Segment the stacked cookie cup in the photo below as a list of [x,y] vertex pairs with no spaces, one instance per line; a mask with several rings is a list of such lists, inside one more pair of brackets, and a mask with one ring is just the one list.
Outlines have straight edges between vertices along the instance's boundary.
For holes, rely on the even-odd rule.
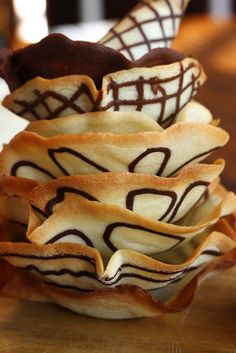
[[[221,186],[219,177],[224,167],[224,160],[218,160],[211,164],[204,163],[204,159],[226,144],[229,138],[228,134],[220,128],[207,109],[192,99],[206,79],[202,66],[195,59],[181,57],[169,49],[158,49],[154,54],[161,58],[159,65],[139,66],[150,59],[144,58],[132,67],[106,74],[99,85],[92,75],[64,75],[52,78],[37,77],[21,82],[3,102],[7,108],[30,121],[28,127],[5,146],[0,155],[1,187],[0,201],[1,229],[0,253],[2,278],[0,282],[1,294],[34,300],[52,301],[79,313],[101,318],[113,319],[156,316],[163,313],[181,311],[191,303],[200,280],[211,271],[231,266],[236,263],[236,241],[235,226],[236,196]],[[61,36],[52,36],[37,46],[54,41],[69,41]]]

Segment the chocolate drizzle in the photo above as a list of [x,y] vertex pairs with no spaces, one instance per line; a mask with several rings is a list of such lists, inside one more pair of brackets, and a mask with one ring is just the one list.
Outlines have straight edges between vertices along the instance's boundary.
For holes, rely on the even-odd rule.
[[14,257],[22,259],[31,260],[40,260],[51,261],[63,259],[71,260],[69,259],[81,260],[89,263],[95,267],[95,259],[86,255],[70,254],[64,254],[64,253],[52,255],[37,255],[33,253],[31,254],[26,254],[14,252],[4,253],[5,252],[1,253],[0,252],[0,257],[3,258],[7,258]]
[[[146,228],[138,225],[122,222],[118,222],[114,223],[108,225],[105,230],[102,236],[104,242],[109,249],[115,252],[119,249],[113,244],[111,240],[112,234],[116,229],[121,228],[131,229],[135,230],[142,231],[171,239],[176,240],[176,244],[170,249],[174,248],[185,240],[185,238],[181,236],[172,234],[165,233]],[[85,235],[84,233],[77,229],[73,228],[59,233],[50,238],[46,244],[52,244],[57,242],[65,238],[70,235],[74,235],[83,240],[87,245],[91,247],[95,247],[91,240],[89,235]]]
[[[202,181],[198,181],[189,185],[182,196],[179,201],[175,207],[171,216],[168,220],[167,222],[169,222],[173,221],[173,220],[177,214],[181,206],[188,195],[192,190],[198,187],[204,186],[203,187],[207,188],[210,183],[208,182]],[[200,197],[200,199],[202,198],[205,193],[205,188],[204,191]],[[197,200],[197,204],[199,201],[200,200]]]
[[[157,271],[148,269],[143,267],[137,266],[130,264],[122,264],[119,268],[113,277],[108,277],[103,280],[96,278],[101,284],[108,286],[113,286],[118,285],[121,280],[125,278],[136,278],[148,282],[159,284],[165,284],[167,285],[173,283],[173,284],[182,280],[184,274],[185,274],[199,270],[203,266],[191,266],[181,270],[172,272],[168,271]],[[173,278],[161,279],[157,279],[149,277],[132,272],[121,273],[121,271],[126,268],[135,269],[148,273],[164,275],[177,276]],[[210,255],[214,257],[218,257],[223,255],[223,253],[216,251],[205,251],[200,255]],[[80,290],[84,291],[86,290],[79,287],[75,286],[60,285],[56,284],[58,287],[81,291]],[[159,290],[163,288],[163,286],[155,288],[149,290]],[[50,284],[55,285],[52,282],[46,284]],[[73,276],[73,272],[69,274]],[[87,277],[93,278],[93,276],[89,276]]]
[[[159,284],[166,284],[166,285],[180,281],[184,273],[188,273],[199,269],[202,266],[190,266],[176,271],[154,270],[147,268],[127,263],[121,265],[112,277],[99,278],[96,272],[96,265],[94,259],[84,255],[61,254],[48,256],[19,254],[15,253],[2,253],[0,256],[4,258],[13,257],[29,260],[31,259],[36,260],[40,260],[51,261],[61,259],[75,259],[85,261],[91,264],[94,268],[95,272],[91,272],[86,270],[74,271],[68,268],[61,268],[57,270],[41,270],[38,266],[31,264],[21,267],[21,269],[35,272],[45,277],[52,276],[60,277],[65,275],[69,275],[75,278],[83,278],[81,277],[89,278],[98,282],[103,285],[110,287],[111,286],[118,285],[121,280],[125,278],[136,278],[148,282]],[[91,292],[92,290],[60,283],[50,282],[45,279],[44,283],[52,286],[56,286],[61,288],[86,292]],[[124,268],[131,268],[129,269],[139,270],[148,274],[170,276],[176,276],[173,278],[168,278],[158,279],[142,274],[143,275],[133,272],[129,272],[121,273]],[[215,250],[205,250],[199,256],[207,255],[215,257],[223,255],[222,252]],[[160,287],[155,289],[161,289]]]
[[117,228],[125,228],[142,231],[151,233],[162,237],[166,237],[171,239],[176,240],[176,244],[172,247],[174,248],[185,240],[186,239],[182,237],[177,235],[169,234],[161,232],[157,232],[148,228],[132,224],[130,224],[123,222],[116,222],[118,223],[114,223],[107,226],[103,235],[103,238],[106,245],[114,252],[118,250],[112,242],[111,240],[112,234]]
[[[195,87],[195,82],[199,77],[193,77],[191,82],[186,87],[182,87],[183,83],[183,77],[187,71],[195,65],[191,65],[185,70],[180,62],[182,70],[179,75],[160,80],[153,72],[154,77],[145,80],[142,75],[135,81],[128,81],[118,84],[112,78],[108,87],[104,86],[101,91],[97,91],[98,97],[97,99],[94,98],[89,84],[83,83],[77,87],[73,87],[71,97],[67,97],[64,93],[60,93],[53,90],[40,91],[36,89],[32,90],[31,94],[35,96],[35,99],[31,99],[27,101],[23,99],[14,99],[14,105],[11,109],[17,114],[29,120],[52,119],[62,115],[81,113],[92,111],[99,111],[112,109],[119,111],[122,106],[135,106],[137,111],[142,111],[146,105],[153,104],[160,104],[160,111],[159,115],[155,117],[159,123],[174,118],[178,111],[182,108],[184,104],[180,105],[180,97],[185,90],[189,88],[189,85],[193,84],[192,94],[190,98],[195,94],[198,87]],[[156,49],[134,63],[133,67],[139,66],[146,67],[147,63],[152,67],[156,62],[155,56],[159,56],[159,64],[165,64],[170,63],[174,57],[176,61],[181,61],[184,57],[180,54],[175,52],[170,54],[167,48],[163,49]],[[131,100],[120,99],[120,90],[126,87],[135,88],[137,92],[137,99]],[[176,79],[180,79],[180,88],[175,94],[167,95],[165,88],[162,85],[170,82]],[[165,110],[168,99],[171,99],[175,97],[177,98],[176,109],[170,116],[165,116]],[[106,88],[108,93],[113,90],[113,99],[104,107],[102,97],[106,92]],[[145,98],[145,85],[150,85],[151,90],[154,94],[154,98]],[[86,103],[79,98],[86,95]],[[54,102],[53,106],[49,103],[52,98]],[[72,111],[69,114],[68,109]]]
[[[100,172],[109,172],[111,171],[89,159],[80,153],[70,148],[62,147],[58,149],[49,149],[48,154],[50,158],[54,163],[66,176],[70,175],[66,169],[58,161],[55,156],[56,153],[67,153],[87,163],[91,166],[95,168]],[[163,148],[158,148],[148,149],[142,153],[133,161],[132,161],[128,167],[129,173],[135,173],[135,169],[140,161],[152,153],[158,153],[156,152],[164,153],[164,159],[156,175],[162,176],[166,167],[171,159],[171,151],[167,148]],[[53,179],[57,178],[47,170],[39,166],[33,162],[24,160],[16,162],[11,168],[10,173],[11,176],[17,176],[18,170],[23,167],[29,167],[36,170],[41,172]],[[176,174],[184,167],[190,163],[198,159],[208,155],[220,148],[216,147],[208,151],[202,153],[196,156],[185,162],[175,170],[168,175],[168,178]]]
[[16,162],[12,167],[10,173],[11,176],[15,176],[16,177],[18,172],[20,168],[25,167],[29,167],[38,171],[48,176],[52,179],[56,179],[56,177],[47,170],[45,168],[41,167],[35,163],[30,161],[18,161],[20,162]]
[[72,187],[60,187],[62,188],[58,188],[56,192],[56,196],[48,201],[45,207],[45,212],[48,216],[52,214],[53,212],[54,207],[65,200],[65,195],[66,193],[70,193],[75,194],[81,196],[90,201],[94,201],[99,202],[95,197],[85,192]]
[[149,194],[165,196],[169,197],[171,200],[170,204],[168,208],[164,214],[157,220],[161,221],[164,220],[166,217],[172,210],[177,200],[177,194],[173,191],[162,190],[143,188],[145,189],[141,189],[133,190],[132,191],[128,193],[126,200],[126,208],[132,211],[133,211],[135,201],[135,197],[139,195],[145,195]]
[[[157,279],[145,276],[132,272],[120,273],[118,277],[114,280],[115,277],[111,278],[107,278],[106,280],[102,280],[97,277],[95,273],[87,271],[73,271],[68,269],[54,270],[44,270],[46,271],[40,270],[37,266],[31,265],[29,265],[23,268],[24,270],[33,271],[38,273],[43,276],[55,276],[59,277],[67,274],[73,277],[78,278],[86,277],[92,279],[93,279],[104,285],[109,286],[113,286],[117,284],[124,278],[137,278],[145,281],[159,284],[166,283],[170,282],[172,280],[169,278],[161,279]],[[131,265],[124,265],[119,269],[118,273],[125,267],[131,267],[129,268],[139,269],[138,267]],[[181,275],[184,272],[182,271],[177,272]],[[159,274],[166,274],[163,270],[163,272]],[[144,268],[141,270],[146,271]],[[151,272],[154,273],[158,273],[156,272]]]
[[[136,266],[129,264],[125,265],[122,265],[118,270],[114,277],[103,280],[97,277],[95,273],[87,271],[73,271],[68,269],[54,270],[40,270],[37,266],[33,265],[29,265],[21,269],[35,272],[45,277],[49,276],[53,276],[60,277],[64,275],[69,275],[75,278],[80,278],[84,277],[89,278],[98,282],[103,285],[108,286],[108,287],[117,285],[122,279],[127,278],[136,278],[143,281],[158,284],[167,284],[172,282],[176,280],[176,276],[173,280],[172,278],[158,279],[146,276],[133,272],[119,273],[126,267],[144,271],[150,273],[164,275],[168,274],[173,275],[177,275],[178,279],[184,272],[184,270],[176,272],[170,273],[163,271],[150,271],[147,269]],[[65,288],[70,289],[74,289],[82,291],[92,291],[87,289],[75,286],[62,285],[57,283],[53,282],[46,281],[47,284],[52,285],[56,285]]]
[[57,271],[55,270],[40,270],[37,266],[33,265],[29,265],[23,268],[24,270],[33,271],[39,273],[40,275],[47,276],[52,276],[50,275],[57,276],[62,276],[68,274],[76,278],[87,277],[94,279],[98,279],[96,278],[96,274],[94,272],[84,271],[74,271],[67,269],[62,269]]
[[138,163],[151,154],[156,153],[160,153],[164,155],[164,158],[162,163],[159,169],[156,174],[157,176],[161,176],[163,173],[169,161],[171,156],[171,152],[169,148],[163,148],[159,147],[161,148],[150,148],[148,149],[137,157],[134,161],[129,164],[128,169],[130,173],[135,173],[135,170],[138,164]]
[[[157,221],[164,221],[166,217],[170,216],[167,222],[171,223],[176,216],[180,208],[184,202],[189,193],[194,189],[198,187],[205,187],[200,197],[193,206],[194,207],[200,200],[205,194],[207,186],[209,185],[209,182],[201,181],[197,181],[188,186],[181,197],[178,203],[176,205],[178,194],[174,191],[165,190],[161,190],[150,188],[145,188],[141,189],[131,190],[126,197],[126,208],[132,211],[134,210],[135,200],[136,196],[143,195],[151,194],[156,195],[165,196],[170,198],[170,203],[168,208],[164,213]],[[97,198],[90,194],[81,190],[71,187],[61,187],[56,190],[56,196],[50,199],[47,203],[44,210],[46,210],[42,212],[46,217],[52,215],[54,208],[59,204],[65,200],[65,194],[70,193],[81,196],[87,200],[91,201],[100,202]]]
[[208,151],[202,153],[191,159],[184,163],[175,170],[167,177],[171,177],[175,175],[184,167],[190,163],[194,162],[195,161],[200,158],[207,156],[212,153],[218,150],[221,147],[216,147],[212,149],[211,149]]
[[39,208],[34,205],[31,204],[31,206],[35,213],[43,217],[43,220],[45,217],[45,219],[49,216]]
[[[173,283],[177,281],[182,279],[183,274],[191,272],[199,269],[202,266],[192,266],[176,271],[168,271],[160,270],[158,271],[149,269],[139,266],[128,264],[124,264],[119,267],[119,268],[113,277],[109,277],[105,280],[108,282],[108,285],[115,285],[119,283],[122,278],[129,277],[136,277],[137,279],[137,276],[132,276],[135,274],[133,273],[120,273],[123,269],[127,268],[136,269],[147,273],[154,274],[174,276],[176,276],[177,277],[160,280],[162,279],[156,280],[146,276],[142,276],[140,279],[146,280],[149,279],[149,281],[157,283]],[[216,257],[223,255],[223,254],[217,251],[212,252],[208,254],[208,251],[204,251],[200,256],[207,254]]]
[[[157,77],[158,76],[147,79],[141,76],[136,80],[128,81],[121,83],[117,83],[112,77],[108,86],[108,93],[112,92],[112,99],[104,106],[101,109],[105,111],[111,111],[109,110],[119,111],[123,107],[135,107],[135,111],[145,111],[146,106],[155,104],[160,106],[160,111],[155,118],[158,123],[166,127],[172,124],[177,114],[189,101],[197,92],[200,84],[199,79],[201,75],[201,69],[199,65],[199,71],[197,75],[192,74],[191,80],[184,86],[184,75],[194,67],[194,63],[190,63],[185,69],[182,62],[179,63],[180,73],[164,79]],[[135,89],[137,93],[137,98],[133,99],[121,98],[123,88]],[[178,79],[179,83],[176,92],[168,94],[166,91],[165,84],[170,83]],[[175,109],[171,113],[167,114],[166,109],[167,102],[172,99],[176,99]],[[145,86],[149,85],[155,97],[149,98],[145,98]],[[181,98],[183,95],[190,87],[192,89],[187,100],[181,102]]]
[[94,245],[92,242],[89,237],[88,237],[82,232],[76,229],[71,229],[64,231],[58,234],[49,240],[46,244],[51,244],[55,243],[68,236],[72,235],[77,237],[83,240],[87,246],[93,247],[94,249]]
[[[65,111],[70,108],[74,114],[77,113],[81,114],[86,112],[83,107],[80,106],[79,100],[81,96],[85,95],[90,102],[91,108],[91,112],[95,106],[95,101],[90,90],[87,85],[83,83],[75,92],[70,98],[68,98],[61,94],[51,90],[41,93],[37,90],[32,91],[36,97],[35,101],[29,102],[22,100],[15,100],[14,102],[23,108],[16,113],[21,116],[25,116],[25,114],[30,113],[34,116],[36,120],[46,119],[50,120],[55,118],[61,115]],[[58,102],[58,108],[52,110],[47,102],[47,100],[52,98]],[[42,105],[45,109],[47,113],[42,117],[37,111],[37,106]]]
[[[173,276],[178,275],[183,273],[183,270],[174,271],[156,270],[147,268],[140,266],[135,265],[127,263],[126,264],[122,264],[117,270],[113,277],[107,277],[105,281],[109,283],[109,285],[114,285],[118,283],[121,279],[125,277],[125,273],[121,274],[122,270],[128,268],[134,269],[136,270],[140,270],[140,271],[155,275],[164,275]],[[131,277],[131,274],[134,274],[130,272],[128,277]],[[151,278],[146,276],[145,276],[145,278]],[[167,280],[170,281],[170,279]]]
[[66,153],[76,157],[77,158],[83,161],[96,169],[101,172],[109,172],[109,170],[99,165],[93,161],[89,159],[80,153],[69,148],[63,147],[62,147],[58,149],[50,149],[48,150],[48,154],[51,159],[66,176],[70,175],[67,171],[57,160],[55,155],[58,154]]
[[[160,47],[168,47],[175,37],[177,29],[176,26],[176,20],[181,19],[184,14],[175,14],[171,3],[169,0],[165,0],[166,4],[169,10],[169,14],[161,15],[156,8],[146,1],[142,1],[132,10],[125,17],[131,22],[131,26],[123,30],[119,30],[120,23],[124,20],[119,21],[110,31],[110,35],[101,40],[101,43],[105,45],[112,46],[112,40],[113,42],[115,37],[120,43],[120,47],[116,49],[120,52],[125,53],[131,60],[135,60],[135,54],[133,50],[137,49],[139,47],[146,46],[146,50],[142,52],[148,52],[152,49],[152,45]],[[149,38],[148,34],[146,34],[145,25],[149,25],[154,24],[153,32],[155,31],[155,27],[159,24],[161,31],[161,36],[153,39]],[[138,19],[135,15],[136,10],[140,8],[146,8],[154,15],[147,19]],[[134,30],[138,30],[139,36],[143,39],[131,42],[130,40],[126,41],[125,37],[132,33]],[[173,32],[171,35],[167,34],[167,29],[165,25],[170,21],[172,22],[172,28]],[[181,10],[184,10],[183,6]]]
[[[188,268],[177,272],[169,273],[167,274],[173,275],[177,274],[177,276],[173,278],[165,279],[156,279],[142,275],[137,274],[132,272],[124,273],[119,273],[122,269],[123,268],[128,267],[138,269],[140,268],[129,264],[126,265],[122,265],[118,270],[116,274],[111,278],[107,278],[106,281],[102,281],[97,278],[98,281],[102,284],[109,287],[117,285],[121,285],[119,283],[122,279],[127,278],[136,278],[143,281],[148,282],[159,284],[164,284],[160,286],[147,290],[149,291],[160,290],[169,285],[174,284],[182,280],[184,274],[196,271],[202,266],[196,266]],[[96,290],[90,290],[86,289],[76,286],[54,283],[55,282],[44,281],[44,283],[50,286],[55,286],[59,288],[77,291],[86,292],[93,292]],[[147,272],[153,272],[141,267],[140,270]],[[165,275],[167,272],[160,272],[158,273]],[[220,256],[217,252],[214,256]],[[119,275],[115,280],[115,278],[119,274]],[[113,282],[110,281],[113,280]],[[154,272],[157,273],[159,272]]]
[[[165,0],[169,8],[170,13],[171,15],[173,30],[174,33],[176,33],[176,25],[175,20],[176,18],[171,4],[170,0]],[[176,17],[179,18],[179,16]],[[181,15],[180,18],[182,17]]]
[[[204,187],[204,190],[201,194],[198,200],[194,203],[193,208],[199,202],[206,193],[209,182],[202,181],[198,181],[189,185],[183,193],[177,204],[177,200],[178,196],[175,191],[152,189],[154,188],[147,188],[132,190],[127,194],[126,199],[126,208],[132,211],[134,211],[135,200],[136,196],[142,195],[146,195],[150,194],[169,197],[170,198],[170,202],[169,206],[162,216],[157,221],[164,221],[169,215],[169,219],[165,222],[171,223],[176,216],[179,210],[183,204],[186,198],[192,190],[198,187]],[[56,196],[48,200],[43,211],[34,206],[33,207],[36,211],[42,213],[43,216],[47,218],[48,216],[52,215],[55,207],[56,206],[65,200],[65,194],[69,193],[80,196],[84,198],[89,201],[101,202],[97,198],[90,194],[74,187],[68,187],[64,186],[66,187],[61,187],[56,190]]]

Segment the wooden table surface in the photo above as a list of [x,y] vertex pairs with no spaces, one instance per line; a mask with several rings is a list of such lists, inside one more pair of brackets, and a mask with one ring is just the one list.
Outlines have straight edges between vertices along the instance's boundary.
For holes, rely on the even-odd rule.
[[1,298],[0,303],[1,310],[0,319],[0,353],[7,353],[145,353],[236,353],[236,347],[236,268],[214,275],[202,284],[190,309],[182,313],[166,315],[158,318],[117,321],[101,320],[80,316],[57,306],[43,303],[33,303]]
[[[83,317],[53,305],[49,304],[23,302],[11,299],[0,298],[0,353],[119,353],[144,353],[236,353],[236,269],[231,269],[207,280],[198,291],[197,296],[190,309],[183,313],[164,316],[160,318],[122,321],[110,321],[100,320]],[[236,22],[216,24],[206,19],[191,19],[186,22],[176,46],[196,57],[203,63],[209,78],[208,82],[199,94],[199,100],[208,106],[213,112],[216,118],[222,118],[222,126],[231,133],[231,141],[227,147],[217,153],[214,157],[224,157],[227,161],[227,166],[223,176],[224,183],[229,188],[236,191],[236,71],[236,40]]]

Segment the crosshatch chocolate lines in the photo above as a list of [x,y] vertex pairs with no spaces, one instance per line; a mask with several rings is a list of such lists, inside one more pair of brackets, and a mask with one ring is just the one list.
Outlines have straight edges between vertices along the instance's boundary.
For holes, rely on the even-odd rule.
[[[48,120],[56,118],[64,111],[69,108],[73,109],[76,113],[81,114],[86,112],[80,106],[75,103],[81,96],[85,94],[89,98],[92,107],[91,111],[95,106],[95,101],[90,90],[86,84],[82,83],[78,89],[69,99],[61,94],[51,90],[46,91],[42,93],[38,90],[32,91],[37,98],[34,102],[29,102],[22,100],[14,100],[14,102],[24,108],[17,113],[18,115],[23,116],[27,113],[31,113],[38,120],[42,119],[37,112],[36,109],[38,105],[42,104],[48,114],[48,115],[43,118]],[[51,110],[47,101],[48,98],[52,98],[62,104],[57,108],[53,111]]]
[[[157,122],[161,124],[162,123],[168,122],[168,126],[172,124],[178,112],[187,104],[189,100],[184,104],[181,105],[181,95],[190,87],[192,87],[190,98],[196,94],[200,84],[198,80],[201,75],[201,68],[199,65],[199,72],[197,76],[193,75],[190,82],[184,87],[183,86],[184,79],[183,79],[186,72],[194,67],[193,62],[185,69],[180,61],[180,74],[164,79],[159,79],[157,76],[150,79],[144,79],[141,75],[137,81],[130,81],[119,84],[112,79],[107,88],[107,93],[112,89],[113,95],[113,100],[104,107],[101,107],[102,95],[102,91],[100,91],[97,101],[95,101],[88,87],[84,84],[82,84],[70,99],[54,91],[45,91],[44,93],[40,93],[37,89],[32,92],[38,97],[34,102],[27,102],[23,100],[14,100],[14,102],[24,108],[16,113],[21,116],[23,116],[29,112],[38,120],[42,119],[36,110],[38,105],[42,104],[48,115],[43,118],[48,119],[53,119],[59,116],[62,112],[68,108],[73,109],[77,113],[85,113],[85,110],[75,103],[81,95],[86,94],[91,103],[91,107],[90,111],[105,111],[110,110],[113,106],[115,111],[119,111],[121,106],[136,106],[136,111],[141,111],[145,105],[154,104],[161,104],[161,110],[159,116],[157,116]],[[120,88],[121,89],[126,87],[136,87],[137,93],[137,98],[133,100],[119,99]],[[168,95],[162,85],[177,79],[179,79],[179,87],[175,93]],[[167,100],[176,98],[176,104],[175,111],[164,119]],[[159,91],[162,96],[150,99],[145,99],[144,85],[150,85],[152,90],[156,96]],[[62,103],[58,108],[53,111],[51,110],[47,101],[48,98],[53,98]]]
[[[189,99],[183,104],[181,106],[181,96],[185,91],[191,87],[191,92],[189,96],[190,98],[194,96],[199,88],[200,83],[198,81],[201,75],[202,71],[199,65],[199,71],[197,75],[192,74],[190,82],[183,87],[184,80],[184,76],[190,69],[194,68],[194,64],[190,63],[185,69],[182,63],[180,61],[179,65],[180,69],[180,73],[174,76],[162,79],[155,77],[149,79],[145,79],[141,75],[138,80],[134,81],[128,81],[120,84],[111,78],[111,80],[108,86],[108,93],[112,91],[112,101],[102,108],[105,111],[109,110],[114,107],[114,111],[119,111],[121,106],[136,106],[136,111],[141,111],[145,105],[152,104],[161,104],[161,110],[156,120],[160,125],[168,121],[168,125],[170,125],[174,122],[175,118],[178,113],[189,101]],[[132,100],[130,99],[120,99],[120,89],[128,87],[136,87],[137,93],[137,98]],[[179,81],[179,86],[176,92],[171,94],[167,94],[165,89],[162,85],[178,79]],[[167,101],[176,97],[176,102],[175,111],[168,116],[164,118]],[[152,90],[156,96],[159,91],[162,96],[149,99],[144,98],[145,90],[145,85],[150,85]]]
[[[165,1],[168,6],[170,11],[170,15],[161,16],[157,10],[145,1],[141,1],[141,2],[135,9],[130,11],[126,17],[134,24],[125,30],[117,31],[116,28],[120,24],[122,20],[113,28],[111,30],[112,36],[105,40],[100,41],[105,45],[112,41],[116,37],[119,41],[122,47],[117,50],[120,51],[127,51],[129,55],[131,60],[135,60],[134,56],[131,49],[139,46],[146,45],[148,53],[151,49],[151,43],[157,43],[164,42],[165,46],[167,47],[169,43],[175,38],[176,32],[176,20],[181,20],[183,14],[175,14],[170,1],[168,0]],[[148,39],[145,33],[143,26],[151,23],[159,23],[162,35],[162,37],[153,39]],[[140,22],[134,17],[133,12],[143,6],[147,7],[155,16],[150,19],[144,20]],[[143,40],[136,42],[132,44],[127,45],[123,36],[135,29],[138,29],[141,36],[142,36]],[[167,36],[163,22],[168,20],[172,20],[173,32],[173,36]]]
[[[103,278],[99,278],[96,273],[96,267],[94,259],[84,255],[76,255],[66,254],[47,256],[42,256],[22,254],[12,253],[0,253],[0,257],[5,258],[13,257],[25,259],[42,260],[49,261],[64,259],[76,259],[86,261],[94,266],[95,272],[85,271],[86,270],[74,271],[67,268],[63,268],[58,270],[41,270],[38,266],[31,264],[19,268],[23,270],[33,271],[38,273],[43,276],[55,276],[59,277],[67,274],[75,278],[88,277],[97,281],[104,285],[111,286],[117,285],[123,278],[137,278],[149,282],[161,284],[162,283],[166,283],[166,285],[173,283],[181,279],[182,275],[189,272],[194,271],[202,266],[193,266],[191,265],[181,270],[175,271],[168,271],[160,270],[162,271],[153,270],[140,266],[133,265],[128,263],[122,264],[117,270],[115,274],[111,277]],[[164,279],[156,279],[132,272],[119,273],[126,268],[130,268],[135,270],[139,270],[151,274],[164,275],[175,276],[174,278]],[[74,286],[69,286],[61,284],[46,281],[46,284],[58,286],[65,288],[78,290],[85,291],[92,291]],[[207,255],[212,256],[219,256],[223,255],[220,251],[204,250],[199,256]]]

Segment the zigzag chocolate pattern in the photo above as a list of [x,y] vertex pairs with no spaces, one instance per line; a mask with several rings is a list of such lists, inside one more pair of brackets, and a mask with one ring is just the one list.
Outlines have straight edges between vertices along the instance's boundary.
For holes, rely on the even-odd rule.
[[[201,84],[202,68],[195,62],[191,62],[185,67],[185,61],[173,64],[179,67],[179,73],[171,77],[165,78],[160,78],[153,67],[153,77],[144,78],[145,74],[141,75],[134,80],[127,81],[126,76],[122,77],[123,82],[118,83],[112,74],[105,76],[103,86],[100,91],[96,91],[98,96],[94,99],[92,93],[92,88],[84,83],[77,88],[71,88],[71,97],[67,97],[63,91],[59,93],[53,90],[46,90],[41,93],[36,89],[30,92],[37,97],[27,100],[12,97],[6,106],[20,116],[30,120],[53,119],[63,115],[79,114],[94,111],[119,111],[123,109],[129,110],[142,111],[160,124],[166,127],[170,126],[174,121],[176,116],[179,112],[191,99],[197,92]],[[122,99],[123,90],[129,88],[132,92],[133,99]],[[167,93],[169,85],[174,81],[178,81],[176,91]],[[192,78],[184,85],[186,74],[193,69],[196,73],[192,73]],[[145,96],[149,90],[145,89],[146,86],[150,86],[150,90],[154,94],[145,98]],[[149,112],[148,107],[156,104],[157,109],[153,112]],[[86,95],[87,99],[90,103],[84,103],[84,99],[79,102],[80,96]],[[175,100],[175,106],[170,106],[170,100]],[[50,99],[54,99],[54,104],[51,104]],[[112,91],[111,95],[108,94]],[[42,107],[44,108],[42,113]]]
[[[24,100],[14,100],[14,102],[23,108],[23,109],[16,113],[20,116],[24,116],[25,114],[30,112],[38,121],[42,119],[37,112],[37,108],[40,104],[44,106],[48,114],[44,119],[53,119],[57,117],[67,109],[70,108],[76,113],[80,113],[81,114],[86,112],[76,103],[82,95],[86,94],[87,97],[90,101],[92,107],[95,107],[95,102],[93,97],[89,89],[86,84],[82,84],[78,89],[69,99],[65,96],[61,94],[50,90],[40,94],[40,91],[34,90],[33,92],[37,98],[32,102],[28,102]],[[58,108],[53,111],[51,110],[47,101],[50,97],[62,104]]]

